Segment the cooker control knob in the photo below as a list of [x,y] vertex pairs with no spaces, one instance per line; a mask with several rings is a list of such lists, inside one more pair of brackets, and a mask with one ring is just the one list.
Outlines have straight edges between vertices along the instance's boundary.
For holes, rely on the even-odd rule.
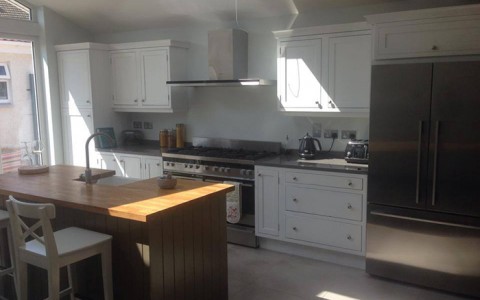
[[213,169],[213,171],[217,172],[218,171],[218,167],[216,166],[214,166]]
[[190,163],[189,168],[193,168],[193,165],[191,164]]
[[220,172],[225,172],[225,168],[224,167],[220,167],[220,171],[219,169]]
[[195,165],[195,169],[199,169],[201,167],[199,165]]
[[174,164],[173,162],[169,164],[173,167],[175,166],[175,163]]
[[184,168],[188,168],[188,164],[184,164]]
[[246,175],[249,176],[253,175],[253,171],[251,170],[246,170]]
[[204,170],[208,171],[210,168],[209,166],[204,166]]
[[170,166],[170,163],[168,162],[166,162],[166,166]]
[[245,169],[241,169],[240,172],[241,175],[245,175],[246,174],[246,170]]
[[225,168],[224,171],[225,173],[229,173],[230,172],[230,168]]

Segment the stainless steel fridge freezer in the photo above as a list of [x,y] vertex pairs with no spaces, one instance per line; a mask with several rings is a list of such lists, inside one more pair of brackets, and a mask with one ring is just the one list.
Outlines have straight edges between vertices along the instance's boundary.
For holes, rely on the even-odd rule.
[[367,254],[366,269],[368,273],[398,280],[473,296],[480,297],[480,191],[478,183],[480,175],[480,62],[449,62],[440,63],[376,65],[372,67],[372,83],[370,116],[368,202],[367,225]]

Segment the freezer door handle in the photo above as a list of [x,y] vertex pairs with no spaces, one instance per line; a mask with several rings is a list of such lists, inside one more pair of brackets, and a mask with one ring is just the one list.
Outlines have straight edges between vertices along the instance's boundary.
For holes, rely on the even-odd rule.
[[380,211],[371,211],[370,214],[373,215],[383,217],[399,219],[418,222],[443,225],[456,227],[469,229],[480,230],[480,227],[467,225],[453,223],[447,222],[437,221],[425,219],[410,217],[402,215],[398,215],[389,213],[385,213]]
[[432,206],[435,206],[436,202],[436,185],[437,179],[438,151],[439,137],[440,121],[436,120],[435,137],[434,153],[433,170],[433,176],[432,197]]
[[416,204],[419,204],[420,184],[421,160],[422,140],[423,121],[419,121],[419,127],[417,153],[417,165],[416,192]]

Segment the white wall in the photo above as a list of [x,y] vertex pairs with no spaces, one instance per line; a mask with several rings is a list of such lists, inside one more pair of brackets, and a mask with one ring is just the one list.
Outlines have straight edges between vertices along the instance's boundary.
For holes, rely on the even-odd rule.
[[47,108],[47,122],[49,137],[50,164],[56,164],[63,163],[63,152],[62,129],[61,122],[58,73],[55,45],[73,43],[92,41],[93,37],[89,32],[83,29],[46,7],[42,7],[37,10],[37,18],[42,30],[41,31],[40,39],[41,49],[40,49],[45,85],[44,89]]
[[[186,123],[188,142],[194,136],[218,137],[256,140],[279,141],[289,148],[296,148],[299,140],[307,131],[312,132],[312,122],[322,123],[322,129],[357,130],[357,138],[368,138],[368,119],[291,117],[277,111],[275,87],[224,88],[197,88],[191,90],[190,109],[186,113],[166,114],[131,114],[131,121],[152,121],[154,126],[152,130],[144,130],[146,138],[157,140],[159,130],[165,128],[173,128],[176,123]],[[334,9],[294,16],[252,20],[240,20],[240,26],[249,32],[249,57],[248,61],[249,77],[258,77],[268,79],[276,79],[276,41],[271,31],[300,27],[360,21],[364,21],[363,16],[367,14],[429,7],[435,4],[436,6],[472,3],[472,1],[434,0],[408,1],[395,1],[387,4],[352,7],[347,9]],[[95,42],[114,43],[166,39],[172,39],[191,42],[188,61],[188,79],[208,79],[207,33],[212,29],[234,27],[234,24],[218,24],[206,24],[192,28],[157,29],[109,34],[100,34],[95,36]],[[335,143],[334,150],[343,150],[347,141],[341,140]],[[331,139],[320,139],[324,149],[330,147]],[[287,134],[290,139],[287,144],[286,140]]]

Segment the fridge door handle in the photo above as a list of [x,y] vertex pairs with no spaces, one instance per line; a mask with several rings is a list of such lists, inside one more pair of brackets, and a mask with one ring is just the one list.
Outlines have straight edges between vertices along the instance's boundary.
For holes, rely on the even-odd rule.
[[383,217],[412,221],[424,223],[435,224],[450,226],[469,229],[480,230],[480,227],[468,225],[459,224],[448,222],[437,221],[412,217],[408,217],[403,215],[399,215],[377,211],[371,211],[370,214],[373,215]]
[[419,126],[417,152],[417,165],[416,192],[416,204],[419,204],[420,184],[421,160],[422,140],[423,122],[424,121],[419,121]]
[[437,179],[438,151],[439,137],[440,121],[436,120],[435,135],[434,153],[433,170],[433,176],[432,197],[432,206],[435,206],[436,202],[436,185]]

